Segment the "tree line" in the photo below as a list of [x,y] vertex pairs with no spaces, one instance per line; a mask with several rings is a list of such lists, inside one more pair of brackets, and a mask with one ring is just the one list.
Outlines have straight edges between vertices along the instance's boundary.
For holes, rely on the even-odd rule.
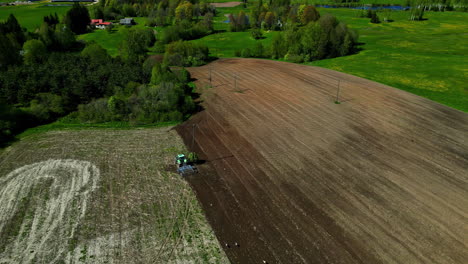
[[181,121],[186,118],[195,110],[196,106],[193,100],[193,86],[189,85],[190,79],[189,73],[184,69],[172,70],[164,64],[156,63],[152,68],[152,72],[150,82],[146,84],[142,84],[134,82],[129,82],[126,86],[118,88],[112,96],[97,99],[87,104],[83,104],[79,105],[78,110],[70,115],[69,118],[76,118],[81,122],[96,122],[123,121],[135,124],[145,124],[157,122],[177,121]]
[[214,12],[214,7],[211,6],[208,1],[190,0],[191,1],[181,0],[141,0],[137,1],[121,0],[104,0],[91,7],[92,13],[96,19],[114,20],[126,17],[148,17],[147,25],[152,26],[159,26],[172,24],[174,18],[180,19],[189,18],[189,19],[194,16],[202,16],[208,12]]
[[330,5],[336,7],[365,7],[363,6],[372,7],[380,7],[397,6],[401,5],[404,7],[417,7],[421,6],[425,11],[460,11],[464,12],[468,11],[468,2],[465,0],[406,0],[403,4],[399,1],[383,3],[373,3],[369,4],[367,3],[363,3],[359,0],[332,0],[328,1],[320,1],[313,4],[320,5]]
[[265,48],[259,40],[252,49],[248,48],[244,48],[236,51],[235,55],[242,57],[253,57],[264,58],[283,59],[294,62],[305,62],[348,55],[356,52],[358,41],[358,34],[331,14],[321,15],[315,7],[310,5],[287,5],[289,1],[283,1],[287,6],[282,6],[277,2],[270,6],[265,4],[260,0],[258,5],[251,12],[249,17],[242,11],[236,14],[230,16],[230,27],[231,31],[243,31],[251,27],[251,34],[254,39],[261,39],[262,35],[261,30],[274,30],[278,31],[274,36],[271,45]]
[[119,46],[119,55],[114,58],[108,55],[107,51],[96,43],[91,42],[84,44],[77,41],[75,36],[89,31],[89,13],[83,6],[75,4],[61,20],[54,14],[44,17],[42,26],[35,32],[26,32],[12,14],[0,27],[0,145],[10,140],[18,133],[27,128],[54,121],[62,117],[79,122],[94,122],[123,121],[141,124],[165,121],[181,121],[194,111],[193,90],[188,72],[184,70],[171,70],[168,65],[190,66],[203,64],[208,58],[208,48],[180,40],[169,44],[164,49],[165,56],[162,61],[146,56],[149,49],[156,41],[153,29],[133,28],[124,30],[124,39]]

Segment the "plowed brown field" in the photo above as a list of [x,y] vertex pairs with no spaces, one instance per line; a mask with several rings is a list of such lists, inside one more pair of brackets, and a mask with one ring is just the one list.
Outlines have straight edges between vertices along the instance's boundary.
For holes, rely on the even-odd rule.
[[[200,167],[200,174],[188,178],[205,209],[210,222],[231,261],[235,263],[311,263],[465,263],[468,258],[468,115],[406,92],[360,78],[326,69],[273,61],[248,59],[224,59],[202,67],[190,69],[202,94],[204,110],[177,128],[188,146],[197,151],[207,162]],[[341,83],[340,104],[334,104],[338,79]],[[210,67],[212,71],[213,88],[207,87]],[[195,140],[192,147],[192,131],[195,127]],[[233,76],[238,73],[237,89]]]

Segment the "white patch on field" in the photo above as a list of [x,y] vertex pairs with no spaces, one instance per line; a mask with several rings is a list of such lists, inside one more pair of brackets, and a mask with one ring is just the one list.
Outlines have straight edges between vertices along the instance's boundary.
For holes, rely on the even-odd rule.
[[125,248],[128,244],[130,239],[136,231],[132,230],[130,231],[125,231],[121,234],[117,233],[113,233],[95,238],[80,244],[72,251],[68,252],[66,257],[64,259],[64,263],[91,263],[95,264],[104,263],[110,263],[119,262],[115,260],[124,257],[121,255],[117,255],[122,252],[121,248]]
[[[74,160],[48,160],[46,161],[27,165],[15,170],[4,177],[0,177],[0,234],[4,234],[8,223],[11,227],[12,217],[22,212],[18,210],[26,210],[26,215],[20,218],[21,223],[17,223],[20,227],[18,235],[9,239],[5,249],[0,252],[0,263],[53,263],[63,259],[70,249],[69,243],[86,211],[88,200],[92,191],[96,189],[100,174],[98,168],[89,162]],[[24,208],[18,208],[22,201],[28,199],[32,201]],[[35,197],[28,197],[33,193]]]

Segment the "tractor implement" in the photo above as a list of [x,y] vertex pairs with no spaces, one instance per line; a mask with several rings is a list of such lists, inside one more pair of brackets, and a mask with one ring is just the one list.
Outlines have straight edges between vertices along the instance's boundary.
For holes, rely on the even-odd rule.
[[188,165],[188,164],[181,167],[179,167],[177,171],[178,171],[179,175],[184,176],[186,176],[198,173],[198,169],[194,166],[192,165]]
[[192,164],[190,164],[184,154],[178,154],[175,159],[175,163],[178,167],[177,172],[182,176],[186,176],[198,173],[198,169]]

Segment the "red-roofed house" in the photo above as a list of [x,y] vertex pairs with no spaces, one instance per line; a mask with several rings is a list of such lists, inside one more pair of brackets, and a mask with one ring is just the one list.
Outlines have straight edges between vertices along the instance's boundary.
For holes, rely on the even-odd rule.
[[105,22],[101,19],[92,19],[90,24],[95,26],[95,27],[100,29],[104,29],[112,24],[111,22]]

